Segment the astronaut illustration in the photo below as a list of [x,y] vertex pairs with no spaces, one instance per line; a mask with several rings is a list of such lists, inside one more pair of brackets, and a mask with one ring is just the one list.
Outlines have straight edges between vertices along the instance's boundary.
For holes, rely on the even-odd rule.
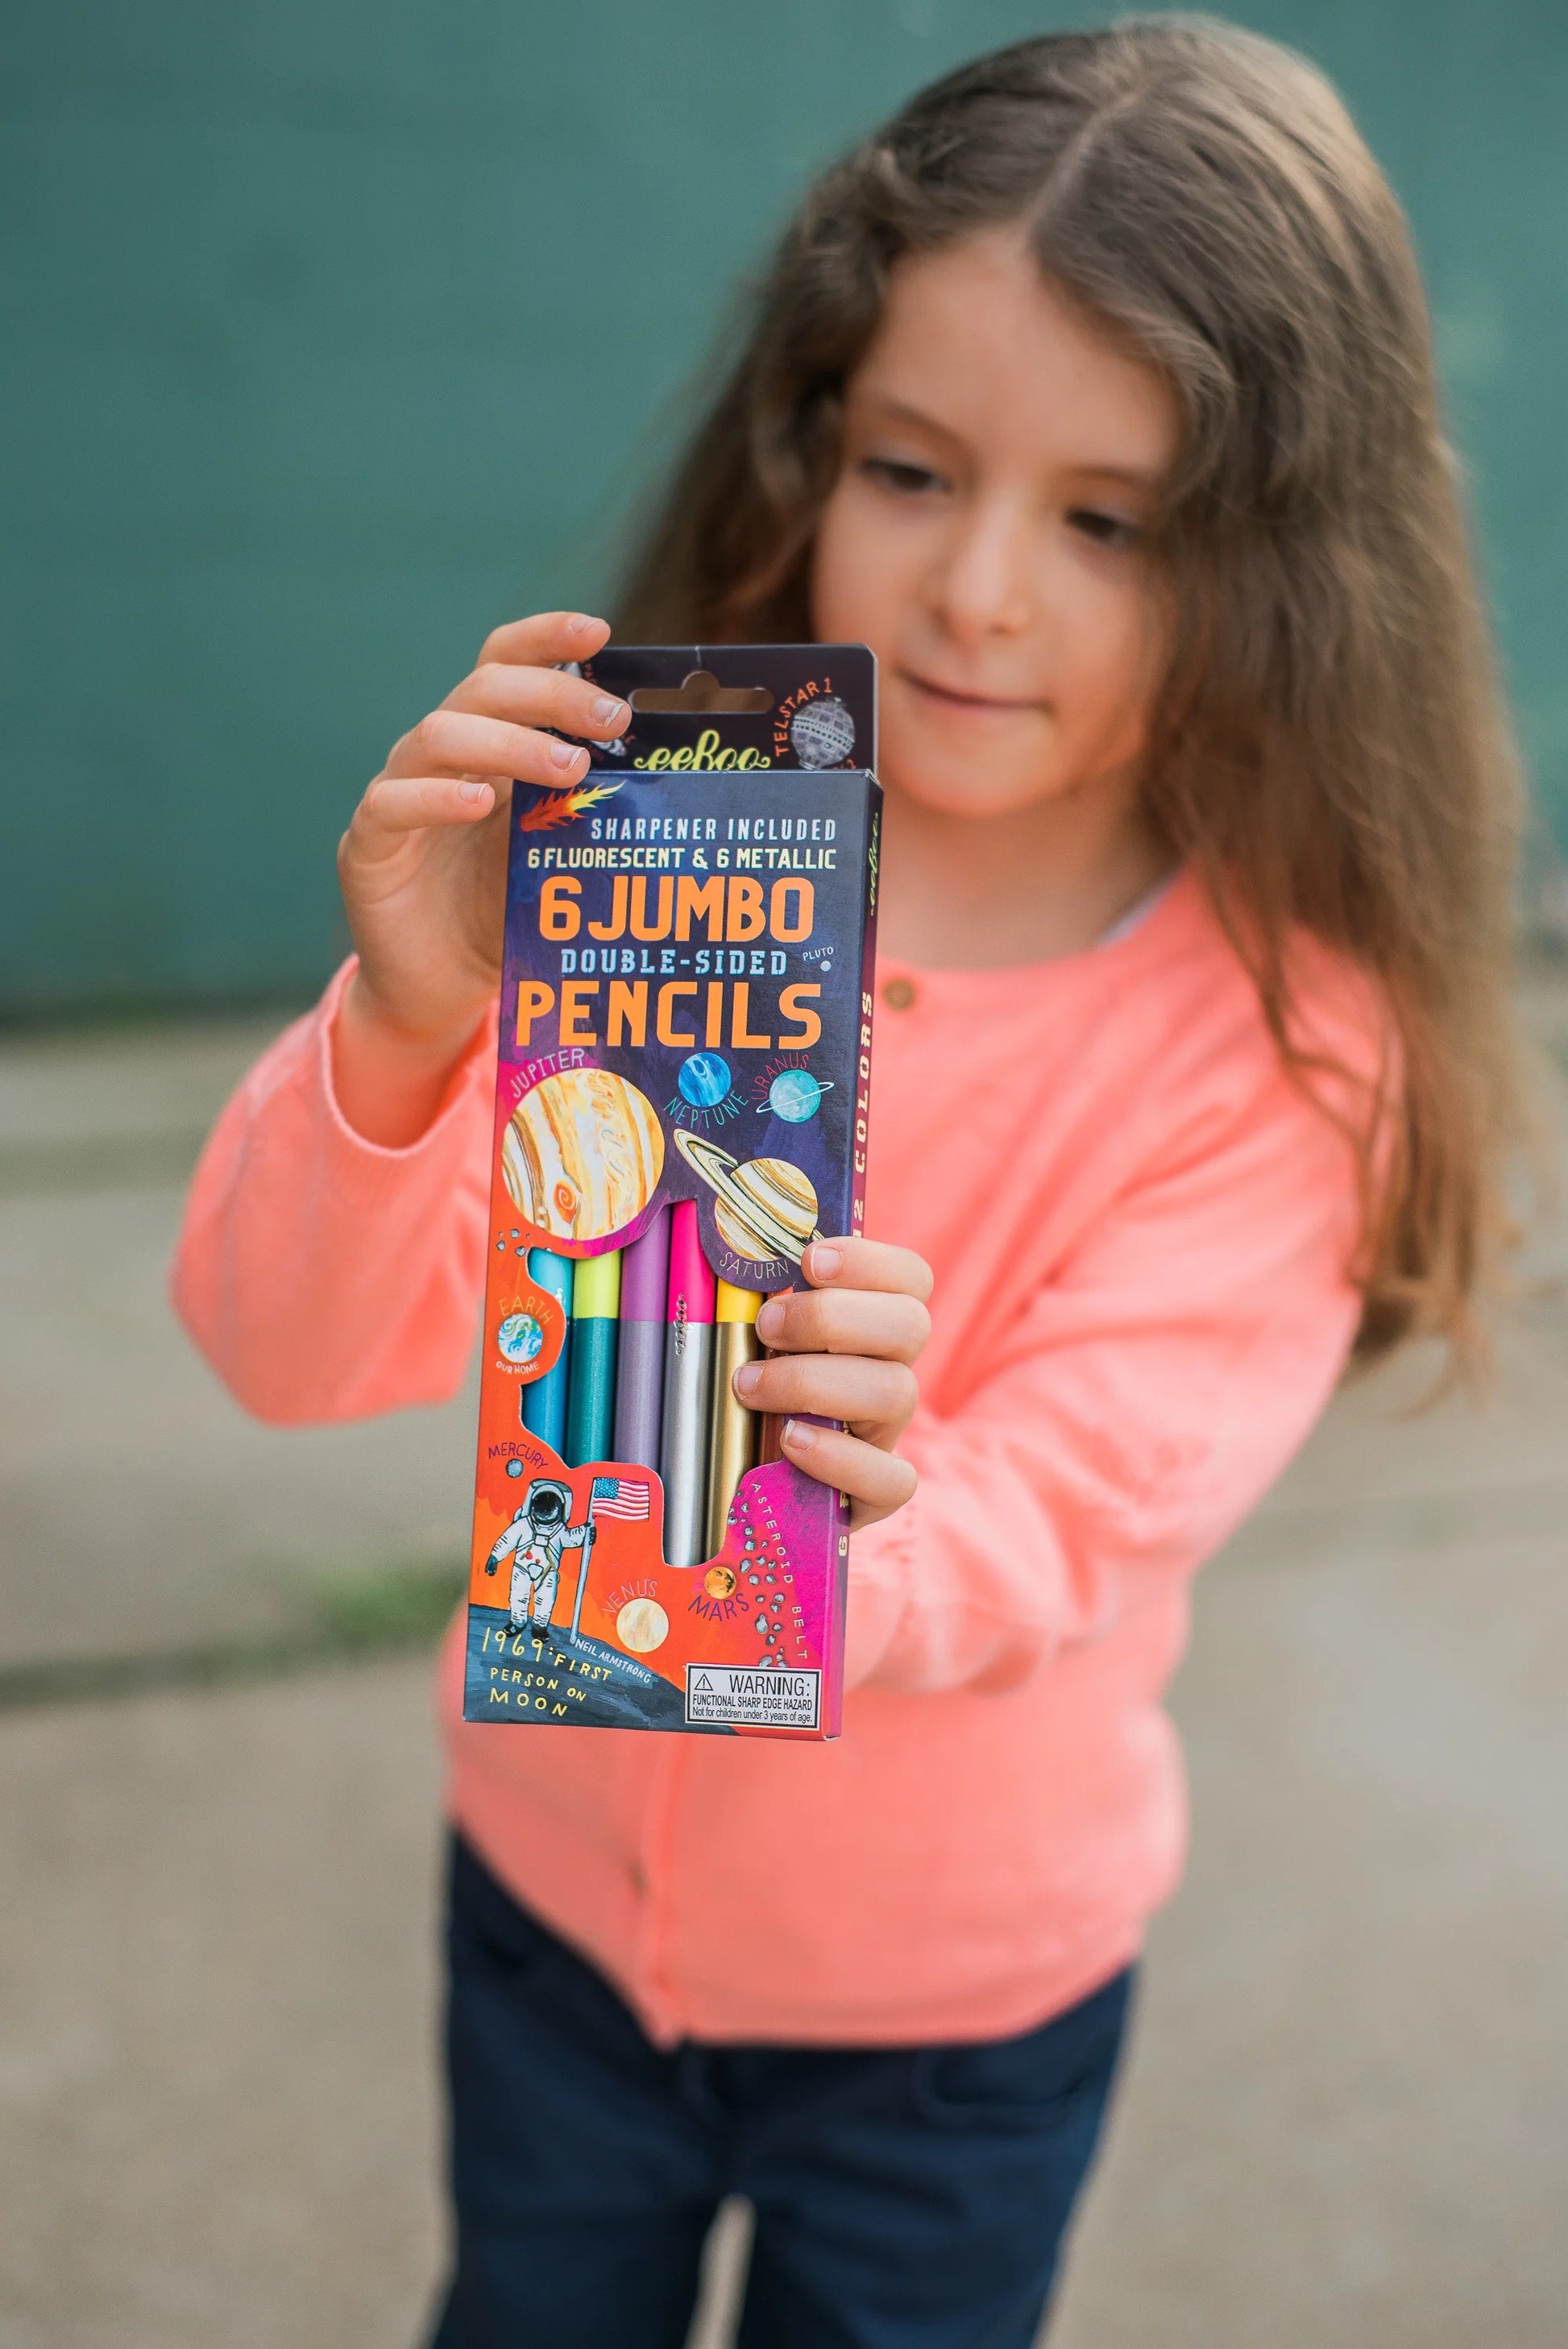
[[531,1630],[537,1639],[546,1640],[556,1595],[561,1555],[564,1549],[592,1546],[597,1530],[591,1517],[576,1526],[569,1524],[572,1494],[566,1485],[551,1477],[533,1479],[512,1521],[494,1544],[486,1563],[485,1573],[494,1576],[504,1558],[511,1557],[510,1622],[513,1631]]

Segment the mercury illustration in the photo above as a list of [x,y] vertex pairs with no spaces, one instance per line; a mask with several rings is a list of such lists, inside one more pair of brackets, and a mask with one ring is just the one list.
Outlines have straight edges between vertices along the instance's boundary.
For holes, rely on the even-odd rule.
[[511,1198],[531,1226],[553,1237],[580,1240],[603,1237],[627,1226],[643,1211],[654,1195],[664,1164],[664,1134],[653,1105],[638,1089],[610,1071],[583,1067],[552,1075],[529,1092],[512,1113],[502,1138],[502,1174]]
[[813,1185],[800,1170],[783,1159],[761,1158],[740,1163],[707,1138],[676,1128],[674,1138],[680,1155],[716,1196],[715,1217],[721,1238],[738,1256],[762,1263],[783,1259],[799,1263],[806,1246],[817,1237],[818,1199]]

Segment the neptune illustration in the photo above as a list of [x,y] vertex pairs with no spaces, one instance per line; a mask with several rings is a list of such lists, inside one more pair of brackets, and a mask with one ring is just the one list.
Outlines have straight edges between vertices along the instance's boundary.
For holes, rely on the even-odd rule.
[[719,1052],[699,1050],[689,1054],[680,1064],[676,1078],[677,1093],[665,1105],[665,1115],[678,1124],[705,1127],[727,1123],[741,1114],[743,1104],[740,1095],[733,1090],[730,1065]]
[[716,1052],[698,1050],[685,1060],[678,1073],[677,1085],[681,1097],[694,1107],[712,1109],[723,1102],[730,1090],[730,1070],[725,1060]]

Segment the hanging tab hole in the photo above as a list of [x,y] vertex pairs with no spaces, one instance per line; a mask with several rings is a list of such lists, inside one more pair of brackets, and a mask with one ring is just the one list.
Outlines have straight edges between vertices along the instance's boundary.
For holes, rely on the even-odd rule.
[[766,686],[726,687],[711,672],[700,668],[688,673],[679,688],[646,687],[634,689],[629,697],[634,711],[663,715],[762,714],[774,708],[774,695]]

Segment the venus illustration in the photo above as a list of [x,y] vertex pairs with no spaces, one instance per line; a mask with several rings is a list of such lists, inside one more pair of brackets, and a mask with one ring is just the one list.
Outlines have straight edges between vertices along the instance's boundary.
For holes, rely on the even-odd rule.
[[740,1163],[707,1138],[676,1129],[674,1139],[681,1156],[716,1196],[715,1217],[721,1238],[738,1255],[761,1263],[782,1259],[799,1262],[808,1243],[820,1236],[817,1230],[818,1201],[814,1188],[801,1170],[781,1159],[761,1158]]
[[632,1599],[620,1609],[616,1619],[616,1636],[622,1645],[634,1653],[647,1653],[660,1646],[668,1634],[669,1621],[665,1610],[656,1600],[641,1598]]
[[653,1106],[640,1091],[612,1071],[582,1067],[552,1075],[528,1093],[513,1112],[502,1136],[502,1175],[512,1202],[534,1227],[552,1237],[582,1240],[606,1237],[631,1223],[651,1200],[665,1162],[663,1132]]

